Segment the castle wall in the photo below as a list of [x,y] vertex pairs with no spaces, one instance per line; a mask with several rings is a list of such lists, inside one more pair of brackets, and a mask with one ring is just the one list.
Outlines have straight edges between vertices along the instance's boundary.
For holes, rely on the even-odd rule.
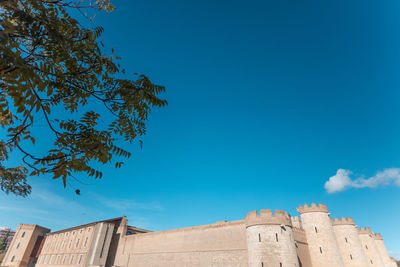
[[372,265],[375,266],[381,267],[385,267],[385,266],[382,260],[375,242],[371,231],[369,228],[361,228],[358,233],[363,247],[367,257],[368,262]]
[[249,267],[274,267],[279,266],[298,267],[299,265],[294,240],[290,216],[287,212],[276,210],[274,215],[271,210],[261,210],[259,215],[256,211],[248,213],[246,217],[247,238],[248,260]]
[[299,267],[312,267],[311,259],[308,245],[306,235],[304,230],[296,227],[291,228],[293,231],[295,242],[296,251],[298,259]]
[[170,266],[179,267],[183,266],[214,267],[220,266],[247,267],[247,253],[246,230],[244,221],[235,221],[233,222],[224,222],[208,225],[164,231],[139,234],[126,236],[122,236],[119,243],[115,262],[115,266],[134,267],[163,266]]
[[384,243],[382,236],[379,234],[375,234],[374,236],[374,240],[377,247],[378,251],[385,266],[386,267],[392,267],[393,265],[393,263],[389,256]]
[[356,228],[354,222],[351,218],[346,219],[342,218],[341,220],[336,219],[332,222],[334,231],[342,257],[343,262],[345,267],[365,267],[369,266],[364,249],[363,248]]
[[317,267],[344,267],[344,266],[333,229],[326,206],[319,204],[317,207],[314,203],[309,207],[308,205],[300,206],[298,209],[301,215],[301,220],[303,228],[305,231],[311,258],[312,266]]

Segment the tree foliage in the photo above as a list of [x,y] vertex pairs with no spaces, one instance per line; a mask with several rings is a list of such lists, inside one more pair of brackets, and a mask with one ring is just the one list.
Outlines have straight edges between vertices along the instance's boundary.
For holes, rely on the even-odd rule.
[[[159,96],[165,87],[154,84],[144,75],[134,75],[124,80],[125,72],[117,62],[119,58],[114,55],[105,55],[102,50],[102,43],[99,39],[103,31],[102,27],[87,28],[69,14],[71,8],[87,16],[84,10],[90,9],[110,11],[114,8],[107,0],[93,2],[54,0],[0,0],[0,123],[5,132],[0,141],[0,188],[5,192],[25,196],[29,195],[31,188],[26,179],[27,175],[50,174],[54,179],[61,178],[65,187],[69,177],[75,173],[83,173],[94,178],[102,178],[102,172],[93,166],[97,163],[112,163],[118,168],[123,164],[114,158],[128,158],[131,154],[119,145],[119,139],[131,143],[146,132],[145,123],[152,108],[165,106],[167,102]],[[39,120],[47,126],[52,146],[46,153],[39,155],[27,149],[27,141],[40,147],[40,143],[35,144],[34,130]],[[5,164],[10,153],[15,150],[22,154],[21,165],[9,167]],[[99,119],[105,116],[112,117],[104,126]],[[97,108],[101,105],[103,109]]]

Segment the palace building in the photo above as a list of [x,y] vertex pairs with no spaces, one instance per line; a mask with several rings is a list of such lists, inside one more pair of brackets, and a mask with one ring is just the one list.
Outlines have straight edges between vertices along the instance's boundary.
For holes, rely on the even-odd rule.
[[253,211],[247,214],[244,219],[235,221],[220,221],[213,224],[155,232],[129,226],[126,217],[95,222],[54,232],[49,229],[33,224],[20,224],[1,265],[5,267],[175,267],[377,267],[397,267],[395,260],[389,257],[382,236],[367,227],[358,228],[352,218],[330,218],[326,204],[298,206],[299,217],[291,217],[287,212],[279,210],[269,210]]

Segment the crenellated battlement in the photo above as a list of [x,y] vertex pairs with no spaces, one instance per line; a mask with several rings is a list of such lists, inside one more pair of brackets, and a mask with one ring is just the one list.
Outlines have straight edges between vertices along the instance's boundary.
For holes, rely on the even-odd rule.
[[360,227],[360,229],[358,231],[359,234],[365,234],[372,235],[372,232],[370,228],[368,227]]
[[275,210],[274,214],[273,214],[271,209],[261,209],[259,214],[257,210],[248,213],[246,216],[245,220],[246,226],[247,227],[255,225],[283,225],[292,226],[291,218],[289,214],[289,213],[286,212],[281,210]]
[[326,205],[324,204],[318,203],[318,205],[317,205],[314,203],[312,203],[311,206],[308,206],[308,204],[304,204],[304,206],[300,205],[297,209],[297,210],[300,214],[312,212],[324,212],[328,213],[328,209]]
[[342,217],[340,219],[336,217],[337,218],[331,219],[331,221],[333,226],[340,225],[351,225],[355,226],[355,223],[353,218],[349,217],[346,218]]
[[383,240],[383,238],[381,234],[379,233],[375,233],[375,235],[373,236],[375,240]]

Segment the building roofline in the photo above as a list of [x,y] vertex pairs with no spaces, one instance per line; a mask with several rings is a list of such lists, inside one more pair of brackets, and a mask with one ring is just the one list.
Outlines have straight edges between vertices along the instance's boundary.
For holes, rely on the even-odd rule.
[[81,225],[76,226],[69,228],[64,229],[53,232],[48,233],[47,236],[55,234],[58,234],[63,232],[67,232],[73,230],[82,228],[94,225],[100,223],[109,223],[118,221],[122,221],[122,219],[126,216],[121,216],[123,217],[119,217],[111,219],[103,220],[89,223]]

